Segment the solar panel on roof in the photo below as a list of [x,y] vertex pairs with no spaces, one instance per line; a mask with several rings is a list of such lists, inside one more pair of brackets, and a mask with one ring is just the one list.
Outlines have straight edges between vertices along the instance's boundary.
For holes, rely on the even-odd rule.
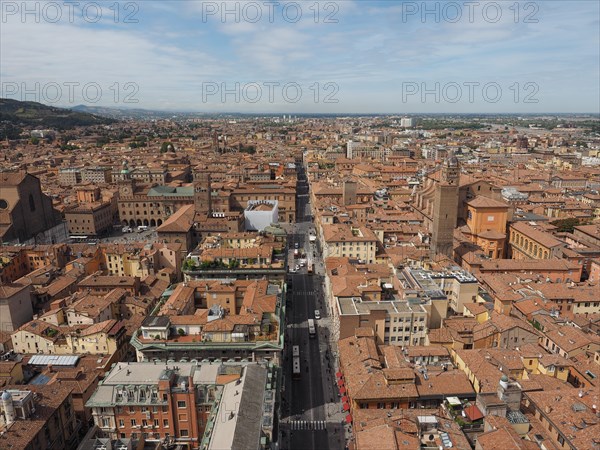
[[453,446],[453,445],[448,434],[444,432],[440,432],[440,437],[445,448],[452,448]]
[[48,376],[43,374],[40,374],[37,376],[29,382],[29,384],[34,385],[43,385],[47,384],[50,380],[50,376],[49,378]]

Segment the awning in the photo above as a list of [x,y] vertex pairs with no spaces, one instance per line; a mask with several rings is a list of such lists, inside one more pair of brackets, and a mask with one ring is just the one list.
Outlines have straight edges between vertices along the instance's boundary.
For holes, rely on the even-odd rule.
[[337,379],[338,378],[342,378],[343,375],[342,374],[339,370],[336,374]]
[[350,409],[350,405],[348,403],[344,403],[343,406],[343,411],[349,411]]
[[351,422],[352,424],[352,417],[349,413],[345,418],[346,423],[350,424]]
[[344,381],[341,379],[339,379],[337,383],[339,385],[337,386],[342,386],[344,385]]
[[343,396],[341,400],[342,400],[343,403],[348,403],[349,401],[348,397],[347,396]]
[[346,388],[343,386],[339,388],[339,391],[342,395],[346,393]]

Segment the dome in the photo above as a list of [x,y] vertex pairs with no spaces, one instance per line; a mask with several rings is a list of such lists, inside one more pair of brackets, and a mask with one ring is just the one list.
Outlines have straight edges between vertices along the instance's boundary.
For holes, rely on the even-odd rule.
[[507,383],[509,380],[510,379],[506,376],[508,375],[504,375],[501,377],[501,381]]
[[4,391],[4,392],[1,397],[2,402],[3,401],[7,401],[12,400],[12,396],[11,395],[8,391]]

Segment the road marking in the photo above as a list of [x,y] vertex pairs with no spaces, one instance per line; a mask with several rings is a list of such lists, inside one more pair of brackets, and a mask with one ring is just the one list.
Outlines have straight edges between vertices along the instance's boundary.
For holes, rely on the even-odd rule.
[[327,426],[327,422],[323,420],[313,421],[295,420],[290,421],[290,426],[291,430],[326,430]]

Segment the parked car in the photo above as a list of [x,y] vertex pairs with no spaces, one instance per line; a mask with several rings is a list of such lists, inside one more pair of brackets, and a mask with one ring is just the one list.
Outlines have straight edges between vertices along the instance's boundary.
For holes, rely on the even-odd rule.
[[319,310],[315,310],[314,313],[315,319],[319,320],[321,317],[320,312]]

